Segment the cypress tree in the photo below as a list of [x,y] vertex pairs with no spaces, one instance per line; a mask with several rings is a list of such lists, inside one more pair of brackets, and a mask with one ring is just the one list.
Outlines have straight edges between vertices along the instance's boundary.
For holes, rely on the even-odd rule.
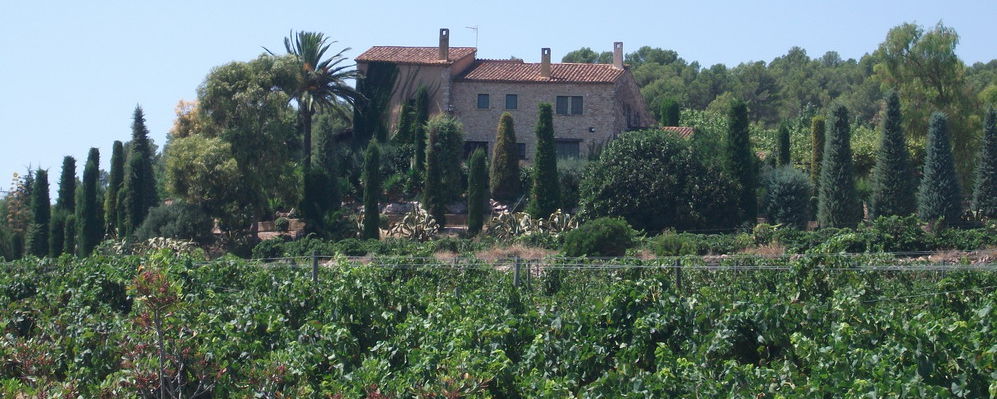
[[51,217],[51,208],[49,192],[48,174],[46,170],[37,170],[35,174],[31,195],[32,222],[29,227],[27,248],[28,253],[39,257],[43,257],[47,255],[49,251],[49,233]]
[[661,102],[659,112],[662,126],[678,126],[680,118],[680,106],[675,100],[668,98]]
[[398,129],[394,137],[394,141],[401,144],[411,144],[413,140],[413,130],[415,126],[415,118],[412,101],[404,101],[399,112]]
[[364,239],[380,239],[379,224],[380,220],[379,207],[379,202],[381,191],[380,160],[380,149],[375,141],[371,141],[368,146],[365,153],[364,171],[363,175],[364,185],[364,195],[363,199],[364,209],[363,229],[362,233]]
[[118,192],[120,191],[123,179],[124,169],[124,154],[122,142],[116,140],[113,144],[110,165],[109,180],[107,189],[105,193],[104,212],[104,217],[107,233],[117,236],[120,225],[120,219],[118,209]]
[[66,230],[66,211],[56,207],[53,211],[51,218],[49,229],[49,244],[48,255],[54,258],[60,256],[65,250],[65,245],[66,239],[64,235]]
[[870,214],[871,218],[896,215],[903,216],[913,214],[916,209],[913,174],[906,145],[902,124],[899,97],[896,92],[892,92],[886,99],[885,113],[882,125],[881,144],[877,154],[876,164],[873,170]]
[[826,140],[822,161],[818,203],[818,224],[822,227],[855,227],[862,218],[862,209],[857,199],[857,193],[855,185],[854,168],[850,143],[850,131],[848,111],[843,105],[837,105],[832,108],[831,115],[831,128]]
[[422,171],[426,169],[426,152],[427,148],[426,139],[426,131],[429,118],[429,95],[428,90],[424,87],[420,87],[415,94],[414,109],[413,143],[415,152],[413,170]]
[[423,207],[437,222],[441,226],[445,225],[445,208],[443,179],[443,167],[441,164],[441,151],[443,150],[439,139],[440,119],[447,116],[438,116],[428,123],[428,138],[426,147],[425,174],[423,197]]
[[927,148],[920,187],[918,193],[918,216],[924,221],[934,221],[942,218],[944,223],[950,223],[957,222],[961,214],[961,200],[960,189],[955,169],[953,155],[951,150],[947,125],[947,117],[942,113],[936,112],[930,117]]
[[485,157],[485,152],[479,148],[472,155],[469,161],[468,192],[467,195],[467,222],[468,234],[472,236],[478,234],[481,230],[483,226],[483,218],[487,197],[487,188],[486,183],[488,179]]
[[559,208],[560,200],[559,181],[556,163],[556,152],[554,138],[554,130],[552,120],[552,106],[548,103],[540,103],[539,108],[539,116],[536,128],[537,144],[534,162],[534,171],[533,188],[527,212],[535,218],[545,218],[554,212]]
[[504,112],[500,118],[495,145],[493,149],[490,178],[490,187],[494,198],[499,201],[506,202],[511,202],[517,199],[521,194],[519,164],[519,159],[513,119],[510,113]]
[[985,118],[983,136],[977,165],[975,186],[973,200],[973,208],[981,218],[997,218],[997,110],[990,108]]
[[77,250],[77,220],[73,214],[66,214],[65,216],[64,231],[62,235],[64,239],[63,247],[64,249],[64,253],[71,254],[76,254]]
[[787,124],[783,123],[780,127],[778,137],[778,164],[781,166],[785,166],[790,165],[791,161],[790,142],[790,132]]
[[825,118],[822,116],[813,116],[811,123],[812,152],[811,156],[810,173],[811,183],[816,191],[819,189],[819,185],[821,172],[820,172],[823,159],[823,151],[825,143]]
[[99,167],[99,149],[91,148],[89,152],[83,176],[80,205],[77,210],[76,219],[79,225],[77,229],[78,241],[78,255],[85,257],[89,255],[103,237],[103,229],[99,220],[99,209],[97,198]]
[[741,187],[738,196],[740,221],[754,223],[757,217],[757,200],[756,196],[757,176],[755,157],[751,149],[747,111],[745,103],[736,100],[731,106],[728,116],[728,130],[726,146],[727,154],[727,166],[729,171]]
[[124,174],[122,194],[119,199],[123,197],[124,225],[125,234],[131,234],[144,220],[149,210],[158,202],[152,166],[152,153],[142,108],[137,105],[133,114],[132,137]]
[[340,208],[342,201],[338,181],[338,169],[336,151],[336,145],[332,130],[326,129],[317,132],[315,138],[315,148],[312,166],[321,170],[324,174],[320,179],[325,181],[322,191],[325,197],[323,206],[327,212],[334,212]]
[[58,190],[58,196],[55,207],[62,210],[72,213],[75,209],[76,179],[76,162],[74,158],[70,156],[65,156],[63,161]]

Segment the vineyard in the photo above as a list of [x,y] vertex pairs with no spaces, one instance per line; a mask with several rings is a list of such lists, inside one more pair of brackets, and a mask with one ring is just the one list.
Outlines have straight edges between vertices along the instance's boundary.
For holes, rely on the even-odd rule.
[[997,397],[997,331],[993,322],[997,303],[997,270],[991,260],[956,252],[944,259],[908,258],[897,254],[587,259],[547,258],[530,260],[505,259],[384,257],[320,259],[314,277],[310,258],[294,258],[263,263],[232,258],[204,262],[201,257],[164,250],[140,256],[102,256],[21,261],[2,265],[0,276],[0,397],[201,397],[324,398],[664,398]]

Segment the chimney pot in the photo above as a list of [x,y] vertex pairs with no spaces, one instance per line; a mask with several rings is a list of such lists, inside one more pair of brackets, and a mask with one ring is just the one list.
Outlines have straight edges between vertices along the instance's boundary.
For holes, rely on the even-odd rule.
[[541,64],[540,73],[542,78],[549,79],[551,78],[551,52],[550,48],[542,48],[541,55]]
[[623,42],[614,42],[613,57],[613,64],[614,68],[619,69],[624,69],[623,60]]
[[441,28],[439,35],[439,55],[438,59],[444,61],[448,60],[449,56],[449,28]]

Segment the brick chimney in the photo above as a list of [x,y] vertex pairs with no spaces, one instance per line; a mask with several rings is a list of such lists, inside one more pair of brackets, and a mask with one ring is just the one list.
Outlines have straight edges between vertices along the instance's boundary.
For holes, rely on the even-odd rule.
[[540,73],[542,78],[549,79],[551,78],[551,52],[550,48],[542,48],[541,55],[541,60]]
[[623,62],[623,42],[614,42],[613,55],[613,64],[614,68],[619,69],[624,69]]
[[441,28],[439,35],[439,55],[438,59],[444,61],[448,60],[449,52],[449,29],[445,28]]

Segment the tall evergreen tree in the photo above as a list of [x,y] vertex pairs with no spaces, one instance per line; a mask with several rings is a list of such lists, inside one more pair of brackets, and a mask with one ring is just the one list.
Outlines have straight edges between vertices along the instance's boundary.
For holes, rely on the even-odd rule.
[[56,203],[56,208],[72,213],[75,209],[76,179],[76,160],[71,156],[65,156],[63,161],[58,190],[58,197]]
[[64,237],[63,249],[64,247],[64,253],[71,254],[76,254],[77,250],[77,220],[73,214],[67,214],[65,218],[63,238]]
[[843,105],[835,105],[831,111],[831,127],[826,139],[821,170],[818,204],[818,224],[822,227],[855,227],[862,218],[862,209],[857,199],[857,193],[855,185],[854,169],[850,139],[850,131],[848,110]]
[[121,225],[118,209],[118,193],[121,189],[124,175],[124,166],[125,160],[122,142],[116,140],[113,144],[110,166],[108,186],[105,193],[104,212],[104,218],[107,232],[112,235],[116,236]]
[[415,125],[415,114],[413,109],[414,107],[412,101],[405,101],[402,105],[399,112],[398,127],[397,132],[393,138],[393,141],[400,144],[411,144],[413,140],[413,132]]
[[413,138],[414,152],[414,162],[413,169],[420,172],[426,170],[426,156],[427,144],[426,142],[427,134],[426,130],[429,119],[429,95],[427,87],[420,87],[416,92],[414,102]]
[[678,126],[680,118],[680,104],[673,99],[669,98],[661,102],[659,112],[662,126]]
[[740,221],[754,223],[757,217],[757,200],[756,196],[757,180],[757,169],[754,155],[751,150],[747,107],[745,103],[740,101],[735,101],[731,106],[728,115],[728,128],[726,146],[727,158],[727,168],[741,186],[741,192],[737,195],[740,209]]
[[896,215],[904,216],[912,214],[916,211],[915,190],[913,171],[909,159],[902,123],[899,97],[896,92],[892,92],[886,99],[885,113],[882,124],[881,144],[877,154],[876,164],[873,170],[870,214],[871,218]]
[[39,169],[35,173],[31,195],[32,222],[29,228],[27,245],[28,253],[39,257],[43,257],[47,255],[49,251],[49,233],[51,217],[51,208],[49,192],[48,174],[46,170]]
[[790,165],[791,161],[790,140],[790,132],[787,124],[783,123],[780,127],[778,137],[778,164],[781,166],[785,166]]
[[931,117],[929,124],[929,129],[925,160],[921,183],[918,193],[918,215],[922,220],[931,221],[943,218],[943,223],[950,224],[958,221],[961,214],[961,197],[959,183],[957,178],[947,125],[947,118],[943,113],[935,112]]
[[479,233],[483,226],[483,220],[487,198],[487,172],[485,152],[479,148],[471,156],[469,162],[468,190],[467,197],[467,222],[468,234],[473,236]]
[[438,118],[444,118],[447,116],[440,116],[435,118],[427,124],[429,128],[426,147],[425,173],[424,174],[423,207],[437,222],[441,226],[445,225],[445,196],[443,182],[443,165],[441,165],[441,153],[443,149],[439,139],[440,127],[441,123]]
[[500,118],[495,145],[493,149],[490,178],[490,186],[492,195],[496,200],[504,202],[511,202],[517,199],[521,193],[519,165],[519,159],[513,118],[510,113],[504,112]]
[[815,190],[819,190],[819,185],[821,173],[820,171],[823,160],[823,151],[825,143],[825,117],[817,115],[813,117],[811,121],[811,128],[812,148],[810,170],[811,183]]
[[143,112],[141,106],[136,106],[133,116],[132,135],[124,176],[122,191],[123,195],[119,195],[119,199],[123,198],[124,222],[125,234],[131,234],[144,221],[149,209],[155,206],[158,201],[155,185],[152,163],[153,154],[149,140]]
[[978,216],[992,219],[997,218],[997,110],[990,108],[985,118],[983,136],[976,169],[976,179],[973,200],[973,209],[977,212]]
[[100,212],[97,197],[99,170],[99,149],[91,148],[89,152],[83,176],[82,187],[80,194],[80,203],[76,215],[78,226],[76,230],[78,238],[78,255],[87,257],[100,241],[103,235],[103,227],[100,222],[99,213]]
[[380,224],[379,202],[381,194],[380,149],[376,141],[372,140],[368,145],[365,154],[363,178],[364,184],[364,195],[363,199],[364,209],[363,229],[362,233],[364,239],[380,239],[379,223]]
[[556,162],[556,154],[551,104],[542,102],[539,106],[539,116],[536,128],[537,144],[534,165],[533,188],[527,212],[535,218],[545,218],[556,211],[561,203],[560,198],[559,180]]
[[313,161],[312,166],[319,169],[325,174],[322,178],[326,181],[325,186],[321,191],[326,198],[324,207],[330,212],[339,211],[342,201],[338,180],[339,173],[335,139],[333,130],[324,129],[316,132]]
[[65,210],[55,207],[52,212],[49,228],[49,244],[48,255],[53,258],[58,257],[65,252],[65,247],[66,239],[64,235],[66,230],[66,222],[67,214]]

